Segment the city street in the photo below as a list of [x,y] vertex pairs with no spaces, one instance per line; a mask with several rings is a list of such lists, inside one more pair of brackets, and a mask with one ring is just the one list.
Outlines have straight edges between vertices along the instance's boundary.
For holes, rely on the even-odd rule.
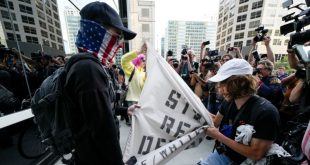
[[[183,151],[178,155],[167,163],[167,165],[193,165],[197,164],[198,161],[204,158],[210,153],[211,153],[214,145],[214,140],[204,140],[198,147]],[[130,127],[125,124],[125,121],[120,121],[120,126],[121,124],[120,131],[120,144],[123,150],[125,146],[130,128]],[[63,164],[59,161],[54,165],[61,165]]]

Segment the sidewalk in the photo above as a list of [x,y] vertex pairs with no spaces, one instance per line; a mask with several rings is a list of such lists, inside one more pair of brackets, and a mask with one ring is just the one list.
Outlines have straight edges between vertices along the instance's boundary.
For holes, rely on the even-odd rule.
[[[199,146],[198,147],[183,151],[178,155],[168,162],[167,165],[193,165],[197,164],[198,161],[207,157],[208,154],[211,153],[214,145],[214,140],[203,140]],[[125,121],[120,121],[120,143],[122,150],[126,147],[125,146],[130,128],[130,127],[125,124]],[[61,161],[59,159],[59,161],[54,164],[56,165],[62,165]]]

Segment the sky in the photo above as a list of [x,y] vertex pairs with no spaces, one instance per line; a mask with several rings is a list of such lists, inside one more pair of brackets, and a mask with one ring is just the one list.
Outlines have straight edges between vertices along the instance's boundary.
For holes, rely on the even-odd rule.
[[[210,15],[216,16],[218,12],[219,4],[219,0],[154,0],[155,2],[155,43],[160,43],[159,38],[164,37],[167,26],[168,20],[173,20],[194,21],[206,21]],[[73,8],[75,7],[67,0],[57,0],[63,36],[64,40],[67,41],[67,36],[64,19],[64,11],[66,7]],[[95,0],[70,0],[80,9],[89,3]],[[118,0],[101,0],[101,2],[105,2],[109,4],[113,8],[118,12]]]

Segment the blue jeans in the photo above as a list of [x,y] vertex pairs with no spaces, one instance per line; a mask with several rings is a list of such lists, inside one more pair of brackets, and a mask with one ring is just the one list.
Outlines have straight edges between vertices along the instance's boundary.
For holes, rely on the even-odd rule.
[[216,152],[211,153],[207,158],[207,159],[201,161],[200,164],[203,165],[228,165],[232,164],[232,162],[229,157],[228,157],[224,154],[218,154],[218,152],[214,151]]

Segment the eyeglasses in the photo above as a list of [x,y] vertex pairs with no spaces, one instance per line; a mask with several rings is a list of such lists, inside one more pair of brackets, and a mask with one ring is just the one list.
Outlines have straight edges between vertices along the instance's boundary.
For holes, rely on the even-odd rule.
[[231,59],[224,59],[221,61],[225,61],[226,62],[230,60]]
[[256,68],[259,70],[265,70],[267,68]]

